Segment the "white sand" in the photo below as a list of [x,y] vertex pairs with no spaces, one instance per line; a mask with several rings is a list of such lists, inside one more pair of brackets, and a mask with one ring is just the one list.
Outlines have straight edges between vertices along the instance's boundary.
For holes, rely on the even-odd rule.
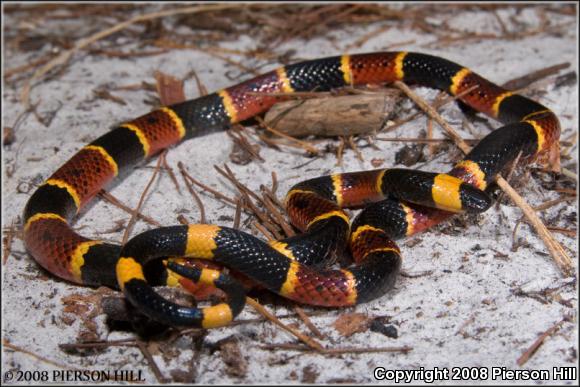
[[[510,370],[532,369],[552,371],[552,367],[577,365],[577,324],[567,322],[539,348],[536,354],[521,368],[515,362],[538,336],[577,308],[576,279],[563,278],[538,236],[525,224],[518,229],[517,238],[526,243],[512,253],[512,231],[522,212],[512,205],[502,205],[468,221],[468,229],[446,225],[412,238],[421,240],[411,248],[402,241],[403,269],[410,274],[433,271],[428,275],[415,278],[401,277],[392,293],[352,309],[357,312],[390,317],[400,336],[396,340],[370,331],[343,338],[331,327],[336,317],[349,311],[332,310],[311,319],[329,338],[322,342],[329,347],[413,347],[410,353],[345,354],[337,357],[283,350],[269,351],[258,348],[262,344],[294,342],[294,338],[267,322],[211,330],[205,339],[206,344],[234,335],[249,368],[244,379],[228,376],[219,351],[211,352],[205,344],[197,362],[197,383],[298,383],[310,369],[318,382],[376,383],[372,371],[380,366],[390,370],[465,367],[506,367]],[[194,68],[210,92],[232,84],[223,74],[233,69],[224,62],[194,50],[185,50],[149,57],[122,59],[79,53],[60,76],[34,85],[32,102],[40,101],[39,113],[59,109],[48,128],[29,114],[17,129],[15,142],[3,149],[3,228],[18,219],[31,192],[29,184],[42,182],[81,147],[121,121],[141,115],[151,108],[143,102],[154,97],[153,93],[123,91],[113,92],[129,103],[125,106],[94,97],[93,91],[105,85],[120,86],[152,80],[155,69],[181,78]],[[39,267],[25,251],[21,240],[15,240],[7,264],[3,266],[3,338],[15,345],[60,364],[84,370],[142,370],[147,383],[155,383],[155,378],[138,348],[112,347],[93,356],[67,355],[57,345],[75,342],[82,325],[78,320],[68,327],[63,321],[62,298],[71,294],[91,295],[95,290],[72,285],[59,280],[39,278]],[[241,181],[253,189],[270,184],[270,171],[277,171],[281,194],[297,181],[331,172],[371,169],[372,158],[385,158],[385,167],[394,165],[394,154],[403,144],[378,141],[380,151],[364,148],[364,162],[359,162],[352,151],[346,151],[343,167],[335,167],[336,159],[330,154],[298,170],[291,167],[308,162],[302,153],[286,149],[281,152],[262,146],[261,154],[267,163],[232,164],[228,158],[233,144],[224,132],[191,140],[171,150],[166,159],[175,171],[180,160],[194,176],[221,191],[233,193],[232,187],[214,171],[213,166],[228,163]],[[375,51],[399,42],[415,40],[403,49],[438,55],[465,65],[498,84],[556,63],[569,62],[577,72],[577,25],[570,25],[569,30],[559,36],[540,34],[517,40],[483,40],[430,48],[433,36],[395,27],[369,41],[355,52]],[[165,225],[177,224],[176,215],[183,214],[192,221],[199,219],[198,209],[186,191],[178,195],[166,173],[153,188],[142,212]],[[578,130],[577,84],[555,89],[552,81],[538,88],[542,93],[539,101],[554,110],[561,119],[563,139]],[[128,220],[128,214],[99,199],[76,222],[83,234],[119,242],[123,232],[102,233],[115,227],[117,220]],[[152,172],[153,159],[109,191],[129,205],[134,207]],[[164,356],[157,351],[153,356],[165,376],[170,377],[170,370],[187,370],[195,351],[187,337],[173,343],[180,356]],[[490,13],[459,12],[451,23],[453,27],[495,33],[499,26]],[[54,370],[58,367],[3,347],[2,370]],[[280,52],[291,47],[299,51],[300,58],[316,58],[342,53],[326,40],[317,39],[304,43],[294,42],[278,48]],[[18,99],[21,85],[3,90],[3,126],[12,126],[23,108]],[[551,225],[568,227],[565,217],[576,219],[578,206],[572,202],[559,204],[541,214]],[[561,195],[543,188],[533,177],[521,193],[533,206],[557,198]],[[232,222],[219,221],[220,216],[234,217],[234,209],[202,193],[208,221],[228,225]],[[573,308],[549,298],[547,303],[514,294],[520,288],[528,293],[551,289]],[[342,48],[377,27],[371,26],[336,33],[338,45]],[[385,136],[417,137],[426,126],[423,117]],[[434,171],[448,170],[458,153],[454,151],[424,165],[423,169]],[[461,129],[462,114],[451,104],[441,112],[467,139],[474,135]],[[4,51],[5,69],[28,63],[31,54]],[[134,337],[128,333],[107,331],[103,315],[96,318],[101,339],[113,340]],[[554,234],[576,261],[577,257],[576,239]],[[254,47],[250,39],[242,37],[238,40],[223,46],[244,50]],[[192,80],[185,85],[188,98],[197,97],[197,87]],[[574,171],[577,161],[577,145],[568,161],[562,162]],[[532,12],[524,12],[519,18],[530,24],[538,23]],[[52,20],[45,28],[70,25],[68,20]],[[484,124],[475,122],[476,135],[484,135],[488,130]],[[248,306],[239,318],[254,318],[258,315]],[[134,234],[152,227],[139,221],[134,230]],[[432,99],[436,91],[416,89],[421,95]],[[280,315],[294,312],[279,306],[273,311]],[[573,20],[569,17],[549,15],[558,22]],[[306,330],[296,318],[284,320]],[[514,12],[500,9],[499,15],[506,18]],[[506,379],[489,380],[482,383],[509,383]],[[449,384],[480,383],[467,381],[445,381]],[[6,177],[6,169],[14,167],[14,175]],[[443,136],[437,127],[435,137]]]

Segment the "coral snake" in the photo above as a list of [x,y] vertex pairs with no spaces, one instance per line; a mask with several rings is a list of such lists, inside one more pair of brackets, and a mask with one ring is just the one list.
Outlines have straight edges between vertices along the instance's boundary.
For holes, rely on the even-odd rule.
[[[302,303],[333,307],[353,305],[376,298],[392,287],[401,265],[400,250],[392,240],[419,232],[441,222],[457,212],[482,212],[490,206],[490,199],[484,191],[502,169],[520,155],[520,160],[550,162],[558,155],[559,123],[554,113],[539,103],[501,88],[466,68],[440,57],[408,52],[385,52],[339,56],[307,61],[283,67],[239,84],[199,98],[156,110],[119,126],[85,146],[42,184],[31,196],[24,211],[24,238],[27,249],[40,265],[55,275],[73,282],[94,286],[120,287],[130,302],[150,318],[174,326],[218,327],[228,323],[244,308],[245,289],[229,275],[213,269],[198,269],[181,264],[179,257],[192,257],[210,260],[242,273],[273,292]],[[323,176],[296,184],[287,194],[285,204],[292,223],[304,233],[284,240],[266,242],[239,230],[207,224],[165,227],[144,232],[121,246],[85,238],[72,230],[70,223],[75,215],[105,186],[124,170],[183,140],[227,128],[231,124],[245,120],[265,111],[281,98],[267,93],[326,90],[352,85],[387,83],[398,80],[439,89],[459,98],[464,104],[501,122],[504,126],[490,133],[446,175],[399,169],[387,169]],[[163,284],[174,285],[190,280],[218,287],[226,293],[226,301],[206,308],[186,307],[172,303],[156,294],[152,286],[155,278]],[[331,270],[325,258],[349,248],[355,262],[348,268]],[[343,208],[367,205],[351,225]],[[163,266],[159,264],[161,257],[175,257]]]

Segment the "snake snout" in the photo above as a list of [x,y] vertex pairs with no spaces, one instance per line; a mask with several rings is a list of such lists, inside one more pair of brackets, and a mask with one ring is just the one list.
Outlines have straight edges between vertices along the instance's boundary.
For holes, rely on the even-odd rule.
[[462,184],[460,190],[461,199],[464,211],[468,213],[480,213],[484,212],[489,209],[492,204],[492,199],[487,193],[468,184]]

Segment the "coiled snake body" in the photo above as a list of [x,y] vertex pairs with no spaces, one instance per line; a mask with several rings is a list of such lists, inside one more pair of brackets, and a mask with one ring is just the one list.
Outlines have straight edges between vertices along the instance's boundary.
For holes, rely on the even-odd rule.
[[[332,57],[292,64],[206,96],[156,110],[117,127],[84,147],[44,182],[32,195],[24,211],[24,238],[27,249],[41,266],[59,277],[81,284],[120,287],[131,302],[149,317],[171,325],[215,327],[227,324],[242,310],[245,298],[243,288],[229,276],[211,269],[195,269],[170,260],[166,282],[180,278],[213,285],[224,290],[228,297],[223,303],[202,309],[179,306],[162,298],[154,291],[144,273],[144,266],[162,257],[192,257],[212,260],[242,273],[280,295],[303,303],[334,307],[352,305],[378,297],[392,287],[401,264],[400,252],[393,240],[425,230],[457,212],[482,212],[490,206],[490,198],[483,192],[501,169],[521,154],[521,160],[543,159],[557,150],[560,128],[555,114],[543,105],[501,88],[466,68],[439,57],[409,52],[383,52]],[[288,192],[285,203],[292,223],[304,233],[284,240],[267,243],[241,231],[213,225],[197,225],[166,227],[148,231],[133,238],[124,247],[82,237],[71,229],[70,223],[75,214],[122,171],[186,139],[217,131],[266,111],[279,99],[262,93],[328,90],[348,85],[386,83],[400,80],[444,90],[472,108],[502,122],[504,126],[492,132],[446,174],[397,169],[388,169],[331,175],[300,182]],[[336,251],[349,247],[355,263],[349,268],[333,270],[324,267],[323,259]],[[369,204],[350,225],[344,208]]]

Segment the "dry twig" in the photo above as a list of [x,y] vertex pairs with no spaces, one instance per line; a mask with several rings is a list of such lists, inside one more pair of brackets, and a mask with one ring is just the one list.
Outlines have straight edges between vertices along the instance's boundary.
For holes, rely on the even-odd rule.
[[162,225],[158,222],[151,218],[139,212],[132,209],[128,206],[124,204],[114,196],[110,193],[103,189],[97,194],[102,198],[126,212],[133,215],[134,214],[141,219],[146,222],[154,226],[161,227]]
[[17,352],[24,353],[34,358],[43,362],[62,369],[69,369],[77,371],[81,371],[81,369],[67,365],[58,363],[52,360],[48,359],[33,352],[24,348],[15,345],[11,343],[6,339],[3,339],[3,347],[11,349]]
[[146,343],[141,340],[137,340],[136,343],[141,352],[145,358],[156,378],[159,383],[167,383],[170,381],[165,377],[164,377],[150,352],[147,347]]
[[282,323],[276,316],[267,311],[263,306],[253,299],[249,297],[246,297],[246,302],[261,314],[276,325],[280,327],[296,337],[310,348],[314,349],[317,351],[323,352],[325,350],[320,343],[306,335],[295,329]]
[[166,151],[164,151],[158,158],[156,166],[152,175],[148,183],[142,193],[139,200],[138,204],[133,213],[125,230],[122,241],[122,245],[126,243],[132,230],[132,229],[138,218],[137,214],[138,214],[143,204],[149,190],[155,180],[160,168],[163,161],[165,159]]
[[83,49],[91,44],[126,28],[134,24],[159,18],[182,14],[193,14],[227,9],[244,7],[246,5],[234,4],[218,4],[216,5],[196,5],[194,6],[160,11],[137,16],[80,40],[70,49],[63,52],[49,61],[35,72],[31,78],[26,83],[21,94],[21,99],[24,105],[28,108],[30,104],[29,96],[32,85],[55,67],[66,64],[76,52]]
[[540,335],[528,349],[518,358],[517,363],[520,367],[524,365],[535,353],[544,342],[546,338],[554,334],[560,327],[563,323],[570,320],[570,316],[566,316]]
[[294,309],[300,318],[314,335],[320,339],[324,339],[325,337],[316,327],[312,322],[308,316],[300,306],[296,305],[295,304]]

